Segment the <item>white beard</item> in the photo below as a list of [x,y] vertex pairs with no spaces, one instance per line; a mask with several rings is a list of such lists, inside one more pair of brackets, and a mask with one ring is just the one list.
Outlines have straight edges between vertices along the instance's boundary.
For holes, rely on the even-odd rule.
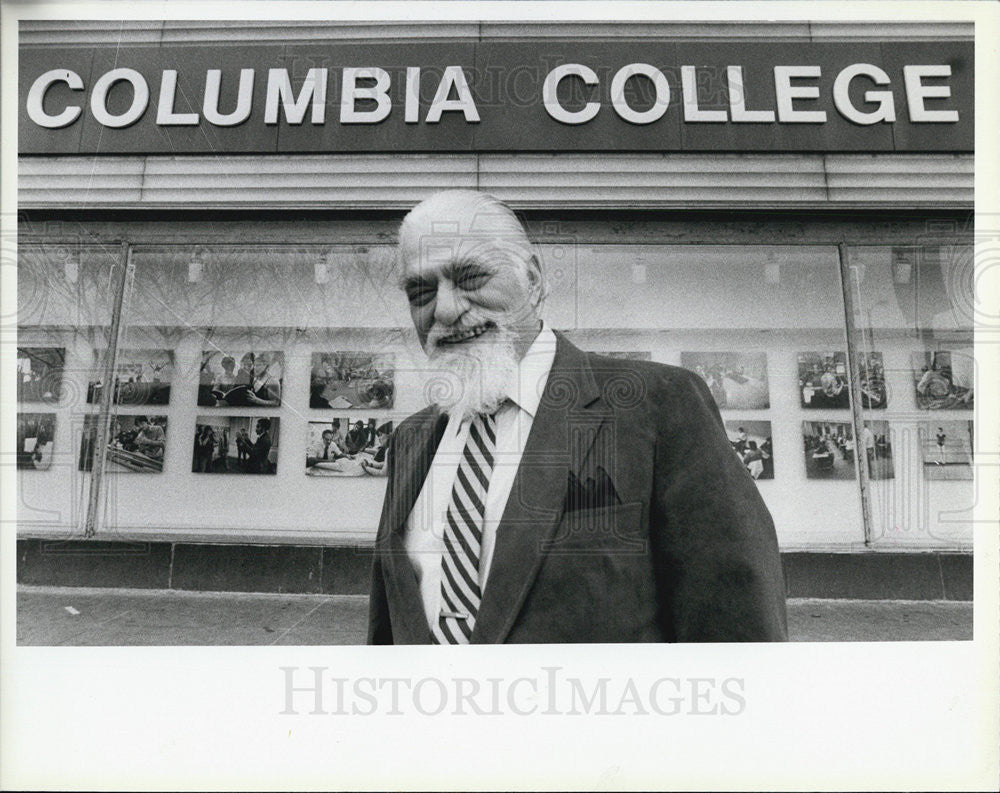
[[478,413],[494,414],[509,396],[508,392],[518,365],[514,344],[515,334],[508,329],[498,327],[458,350],[431,344],[430,362],[435,366],[435,373],[427,383],[426,390],[428,401],[450,414],[470,418]]

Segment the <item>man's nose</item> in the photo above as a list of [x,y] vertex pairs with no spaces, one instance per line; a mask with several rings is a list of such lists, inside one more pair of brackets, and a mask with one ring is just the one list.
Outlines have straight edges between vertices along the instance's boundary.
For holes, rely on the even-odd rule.
[[464,298],[453,285],[446,283],[441,283],[438,287],[435,304],[435,311],[434,316],[436,323],[446,326],[451,326],[465,313],[467,306]]

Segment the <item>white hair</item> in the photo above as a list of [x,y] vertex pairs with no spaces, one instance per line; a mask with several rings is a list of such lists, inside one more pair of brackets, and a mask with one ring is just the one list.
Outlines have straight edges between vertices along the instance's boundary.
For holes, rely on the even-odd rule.
[[[458,189],[441,191],[420,202],[403,218],[398,231],[398,242],[401,250],[404,243],[420,222],[430,223],[432,228],[440,227],[443,235],[462,234],[500,241],[509,261],[520,266],[521,271],[526,275],[532,258],[541,261],[524,225],[511,208],[491,194],[479,191]],[[544,280],[538,291],[535,309],[540,308],[546,296]]]

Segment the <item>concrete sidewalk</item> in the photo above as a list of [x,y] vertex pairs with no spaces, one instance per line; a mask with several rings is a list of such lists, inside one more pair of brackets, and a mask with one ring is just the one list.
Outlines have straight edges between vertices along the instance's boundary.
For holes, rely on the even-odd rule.
[[[211,593],[154,590],[39,587],[22,585],[17,588],[17,644],[38,646],[217,645],[347,645],[364,643],[367,613],[366,595],[293,595],[246,593]],[[972,602],[956,601],[842,600],[792,599],[788,601],[790,639],[796,641],[972,640]]]

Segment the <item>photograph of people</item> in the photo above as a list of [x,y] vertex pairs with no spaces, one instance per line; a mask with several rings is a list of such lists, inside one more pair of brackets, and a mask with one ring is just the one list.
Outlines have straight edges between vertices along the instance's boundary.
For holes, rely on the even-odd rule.
[[859,383],[862,399],[862,406],[867,409],[878,409],[887,407],[887,392],[882,352],[862,352],[858,354]]
[[877,420],[879,421],[865,421],[862,432],[862,440],[860,447],[864,449],[867,456],[871,480],[893,479],[895,474],[894,470],[892,452],[892,441],[888,421]]
[[850,404],[850,392],[847,373],[846,354],[842,352],[802,352],[797,355],[798,369],[798,376],[801,404],[803,408],[848,408]]
[[[174,364],[174,354],[172,350],[154,349],[121,349],[117,354],[113,398],[115,404],[130,405],[165,405],[169,403]],[[88,403],[100,403],[103,387],[101,378],[106,352],[102,350],[95,350],[93,369],[96,374],[89,384],[87,399]]]
[[[105,456],[105,472],[162,472],[166,441],[167,417],[160,415],[153,416],[137,415],[118,415],[111,418],[109,426],[109,438]],[[79,471],[92,471],[99,417],[88,414],[85,418],[78,464]]]
[[65,359],[65,348],[45,347],[17,347],[17,401],[22,402],[42,402],[53,403],[59,400]]
[[974,385],[974,361],[971,350],[964,352],[953,351],[913,352],[913,368],[917,406],[922,409],[973,409]]
[[281,405],[284,365],[284,353],[277,351],[218,350],[203,351],[199,375],[198,405],[212,407],[260,406],[275,407]]
[[391,356],[357,352],[315,352],[312,356],[310,391],[310,407],[339,409],[392,408],[394,394],[394,374]]
[[[581,350],[542,321],[546,274],[524,226],[509,207],[486,193],[459,190],[437,193],[415,206],[399,229],[400,281],[417,337],[435,377],[455,387],[426,389],[432,404],[402,422],[390,440],[386,498],[375,544],[368,639],[373,644],[461,643],[770,641],[787,639],[784,584],[773,521],[755,485],[728,440],[720,414],[703,379],[687,369],[650,362],[613,359]],[[642,380],[641,399],[622,404],[610,382]],[[599,429],[582,443],[569,424],[599,418]]]
[[377,425],[377,419],[370,419],[367,425],[358,419],[345,438],[339,431],[340,418],[328,422],[310,422],[306,462],[306,474],[312,476],[339,476],[344,477],[369,475],[384,476],[388,440],[393,428],[392,421]]
[[974,441],[972,421],[940,421],[922,423],[919,428],[919,442],[923,464],[924,478],[928,480],[971,480],[973,476],[972,468]]
[[804,451],[807,479],[855,479],[855,444],[851,424],[842,422],[823,422],[803,421]]
[[726,431],[734,450],[754,480],[768,480],[774,478],[773,448],[770,421],[738,420],[726,420],[725,425]]
[[192,471],[198,473],[220,473],[275,474],[277,467],[279,424],[280,420],[276,417],[231,416],[222,417],[203,415],[197,417],[193,448]]
[[769,407],[769,397],[766,353],[706,352],[681,352],[681,366],[697,373],[706,383],[719,408],[753,409]]
[[56,413],[17,413],[16,469],[45,470],[51,466],[53,458]]

